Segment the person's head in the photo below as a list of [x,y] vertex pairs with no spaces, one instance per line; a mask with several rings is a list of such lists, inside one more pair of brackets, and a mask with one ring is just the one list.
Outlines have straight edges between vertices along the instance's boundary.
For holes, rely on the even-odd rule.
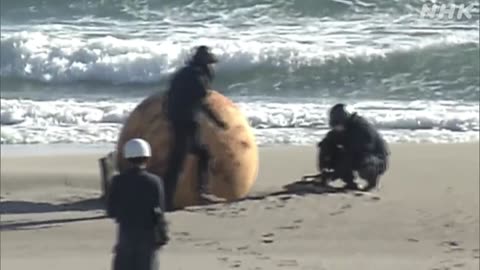
[[330,109],[329,114],[329,127],[337,131],[343,131],[345,128],[345,124],[350,116],[350,112],[348,112],[348,111],[345,104],[340,103],[335,105]]
[[134,166],[138,167],[142,167],[146,165],[148,161],[151,156],[151,149],[149,143],[142,139],[138,138],[134,138],[129,140],[124,146],[123,153],[125,159]]
[[193,64],[200,65],[210,65],[218,62],[218,61],[217,57],[213,54],[208,46],[203,45],[198,47],[197,47],[195,52],[191,60],[192,65]]

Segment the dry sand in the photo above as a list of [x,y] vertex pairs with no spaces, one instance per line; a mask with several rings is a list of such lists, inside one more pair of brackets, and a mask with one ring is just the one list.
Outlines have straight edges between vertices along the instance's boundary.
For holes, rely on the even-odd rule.
[[[175,270],[180,269],[310,269],[400,270],[415,269],[479,269],[479,144],[436,145],[418,144],[392,145],[393,154],[390,171],[381,179],[380,199],[342,194],[285,195],[221,205],[188,209],[169,214],[168,218],[171,223],[171,243],[161,252],[161,269]],[[102,205],[96,200],[100,192],[99,174],[97,168],[98,154],[85,154],[54,156],[29,155],[1,156],[1,270],[46,269],[110,269],[116,224],[103,217]],[[275,191],[305,174],[314,172],[315,149],[303,147],[276,147],[261,149],[261,171],[252,195]]]

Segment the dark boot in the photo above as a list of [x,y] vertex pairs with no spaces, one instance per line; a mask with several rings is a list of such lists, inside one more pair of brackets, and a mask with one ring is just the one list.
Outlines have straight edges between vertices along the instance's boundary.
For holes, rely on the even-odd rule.
[[378,186],[378,181],[379,177],[371,177],[373,178],[365,179],[367,181],[367,185],[361,190],[365,191],[369,191],[373,189]]
[[367,182],[367,185],[361,190],[365,191],[369,191],[375,188],[378,184],[379,174],[377,173],[378,171],[376,167],[366,167],[358,171],[359,177]]
[[369,191],[376,187],[377,187],[380,176],[385,170],[385,162],[382,160],[374,156],[371,156],[366,158],[362,165],[363,165],[358,171],[359,177],[367,182],[367,185],[361,190],[368,191]]
[[205,147],[196,145],[194,151],[198,158],[198,187],[197,185],[198,190],[199,198],[201,202],[206,204],[213,203],[218,203],[225,202],[226,200],[215,195],[211,193],[208,187],[208,175],[209,161],[210,157],[208,152]]
[[354,179],[355,179],[353,174],[351,171],[350,173],[345,175],[342,177],[341,178],[345,185],[343,188],[347,190],[357,190],[359,189],[357,184],[355,183]]
[[330,181],[332,181],[333,177],[333,172],[325,170],[323,171],[322,171],[314,181],[314,184],[318,186],[329,186]]

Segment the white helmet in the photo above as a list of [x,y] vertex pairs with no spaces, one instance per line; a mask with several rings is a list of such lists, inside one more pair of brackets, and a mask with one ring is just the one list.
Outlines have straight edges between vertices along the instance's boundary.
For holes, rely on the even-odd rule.
[[138,138],[133,138],[135,139],[130,139],[124,146],[124,158],[128,159],[130,158],[147,157],[151,157],[151,148],[149,144],[149,143],[142,139]]

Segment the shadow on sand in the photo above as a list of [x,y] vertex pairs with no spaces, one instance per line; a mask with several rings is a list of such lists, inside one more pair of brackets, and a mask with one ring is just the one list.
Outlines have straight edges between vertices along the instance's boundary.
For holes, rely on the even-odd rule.
[[54,212],[77,211],[88,211],[95,210],[104,209],[104,205],[101,199],[97,198],[89,199],[72,202],[71,203],[57,204],[37,202],[23,201],[0,201],[0,215],[11,214],[22,214],[45,213]]
[[[82,211],[101,210],[105,208],[102,199],[89,199],[65,204],[38,203],[23,201],[10,201],[0,202],[0,214],[17,214],[40,213],[75,211]],[[293,195],[303,196],[311,194],[322,194],[343,193],[350,192],[343,188],[334,187],[315,184],[316,182],[300,180],[284,186],[282,190],[274,192],[265,193],[247,197],[230,203],[253,200],[262,200],[270,197],[281,196],[285,196],[289,197]],[[99,216],[75,218],[54,219],[42,221],[32,221],[4,223],[0,224],[0,231],[15,230],[23,230],[49,228],[59,226],[62,224],[77,222],[103,219],[107,218],[106,215],[97,215]],[[194,206],[176,210],[183,210],[203,208],[207,205],[202,206]],[[355,196],[363,196],[362,193],[353,192]],[[216,204],[218,206],[225,204]]]
[[241,202],[250,201],[260,201],[269,198],[273,197],[277,197],[282,200],[287,200],[295,196],[305,196],[315,194],[329,194],[350,193],[354,196],[363,196],[366,194],[359,191],[355,191],[343,188],[344,187],[338,187],[322,185],[315,181],[311,181],[299,180],[283,186],[281,190],[276,191],[272,192],[261,192],[254,195],[251,195],[244,198],[226,203],[218,203],[202,205],[190,206],[184,208],[173,210],[174,211],[183,211],[181,210],[192,212],[210,210],[214,208],[218,209],[225,205]]
[[[101,210],[105,208],[102,200],[98,198],[93,199],[89,199],[63,204],[56,204],[35,202],[23,201],[0,201],[0,215],[17,214],[30,214],[43,213],[64,212],[68,211],[73,212],[77,211],[80,212],[84,211]],[[61,224],[101,219],[106,218],[106,215],[97,215],[88,217],[70,218],[52,219],[40,221],[10,222],[2,222],[0,225],[0,231],[17,230],[39,229],[55,227]]]
[[284,186],[282,190],[274,192],[266,193],[253,196],[249,196],[241,200],[260,200],[264,199],[268,197],[272,197],[286,195],[292,195],[305,196],[311,194],[324,194],[341,193],[345,193],[350,191],[341,187],[335,187],[316,184],[316,183],[312,181],[307,181],[301,180],[289,184]]
[[25,230],[32,230],[45,229],[59,226],[62,224],[78,222],[85,221],[98,220],[108,218],[104,215],[97,215],[99,216],[88,217],[76,218],[54,219],[39,221],[15,222],[3,224],[0,224],[0,231]]

